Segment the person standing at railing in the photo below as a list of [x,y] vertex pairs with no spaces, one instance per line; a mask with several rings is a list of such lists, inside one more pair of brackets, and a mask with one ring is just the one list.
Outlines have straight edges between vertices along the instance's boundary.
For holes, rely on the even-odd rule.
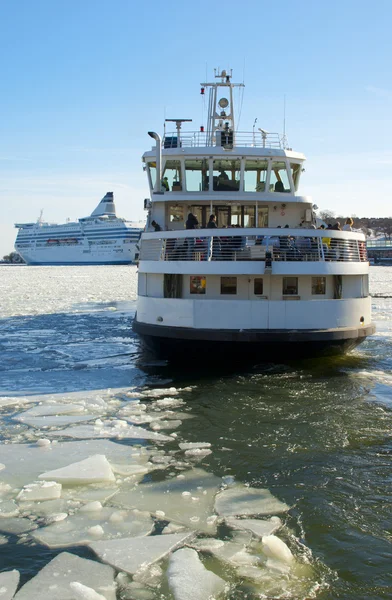
[[[191,230],[198,229],[199,227],[199,223],[196,216],[193,213],[189,213],[188,216],[187,220],[185,224],[187,230]],[[192,260],[194,249],[195,243],[195,239],[196,238],[190,237],[186,239],[187,245],[187,260]]]
[[348,217],[344,226],[343,227],[343,231],[352,231],[353,219],[350,217]]
[[151,223],[152,227],[154,227],[154,231],[157,232],[161,231],[161,227],[154,219]]

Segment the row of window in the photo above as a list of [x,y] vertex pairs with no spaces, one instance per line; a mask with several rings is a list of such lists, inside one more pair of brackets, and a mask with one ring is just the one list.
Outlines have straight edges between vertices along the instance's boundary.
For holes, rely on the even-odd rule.
[[[183,161],[176,159],[167,159],[164,166],[162,177],[162,191],[222,191],[227,192],[231,191],[260,192],[290,192],[293,183],[294,190],[298,189],[299,180],[302,164],[283,161],[273,161],[265,159],[244,159],[243,173],[241,182],[241,159],[205,159],[190,158]],[[147,163],[148,170],[152,187],[156,184],[156,163],[152,161]]]
[[[220,291],[221,295],[237,295],[237,277],[220,277]],[[190,276],[190,294],[206,294],[207,285],[206,276]],[[282,284],[282,294],[287,296],[294,295],[298,295],[298,277],[283,277]],[[326,295],[326,277],[311,277],[311,285],[312,295]],[[255,278],[253,281],[253,291],[254,295],[263,295],[263,278]]]

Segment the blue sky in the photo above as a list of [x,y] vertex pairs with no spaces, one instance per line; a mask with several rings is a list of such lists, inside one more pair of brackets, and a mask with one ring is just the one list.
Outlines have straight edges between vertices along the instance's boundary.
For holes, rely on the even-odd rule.
[[0,0],[0,45],[1,83],[0,106],[0,198],[3,209],[0,225],[0,257],[12,250],[16,232],[12,224],[36,220],[42,208],[47,221],[60,222],[88,215],[106,191],[114,191],[118,214],[134,221],[144,217],[143,200],[148,194],[140,157],[152,145],[147,130],[162,131],[164,117],[193,118],[192,128],[197,130],[203,121],[199,82],[212,77],[214,67],[233,68],[233,81],[246,83],[239,130],[251,132],[254,119],[266,130],[282,132],[283,99],[286,95],[286,131],[290,146],[308,156],[300,193],[311,195],[319,208],[330,209],[341,215],[391,216],[392,162],[392,97],[391,42],[392,1],[376,0],[370,4],[361,0],[276,2],[262,0],[181,2],[176,0],[140,2],[110,0]]

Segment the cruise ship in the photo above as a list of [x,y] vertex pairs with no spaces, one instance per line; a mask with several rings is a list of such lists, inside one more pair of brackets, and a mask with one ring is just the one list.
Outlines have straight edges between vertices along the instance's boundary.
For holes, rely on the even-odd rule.
[[138,244],[143,227],[116,216],[113,192],[107,192],[91,215],[80,219],[76,222],[68,222],[64,224],[51,224],[43,221],[41,217],[34,223],[14,224],[19,229],[15,244],[15,249],[28,265],[99,265],[130,264],[137,261],[139,252]]
[[371,319],[371,302],[368,283],[369,264],[363,232],[319,229],[314,205],[311,198],[298,192],[306,156],[288,147],[286,137],[253,127],[253,131],[241,132],[236,128],[234,106],[235,92],[244,85],[232,83],[232,72],[215,70],[215,80],[201,84],[201,95],[207,106],[208,121],[197,131],[183,132],[187,119],[170,119],[176,130],[161,137],[157,132],[147,132],[156,142],[142,157],[148,177],[151,195],[145,206],[148,210],[147,227],[141,238],[137,309],[133,327],[147,345],[161,355],[186,361],[205,361],[207,355],[214,357],[252,355],[254,360],[271,360],[343,353],[352,349],[376,330]]

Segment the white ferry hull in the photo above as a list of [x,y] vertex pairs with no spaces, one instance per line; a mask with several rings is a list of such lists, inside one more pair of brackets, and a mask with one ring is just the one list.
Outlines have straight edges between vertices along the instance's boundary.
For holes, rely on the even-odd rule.
[[115,265],[134,264],[136,259],[138,251],[136,244],[130,244],[129,248],[116,250],[106,251],[95,251],[83,250],[83,247],[69,248],[60,248],[52,247],[26,251],[19,248],[16,249],[28,265]]

